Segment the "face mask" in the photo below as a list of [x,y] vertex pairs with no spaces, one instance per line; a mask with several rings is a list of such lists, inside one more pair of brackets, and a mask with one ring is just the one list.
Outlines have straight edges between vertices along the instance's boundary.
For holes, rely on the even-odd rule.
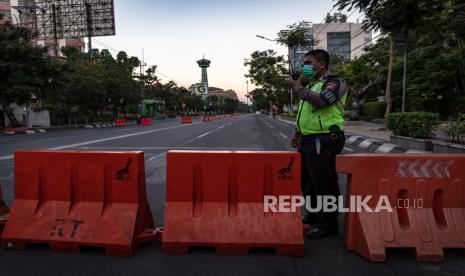
[[303,74],[307,77],[312,78],[316,73],[312,65],[304,65],[303,68]]

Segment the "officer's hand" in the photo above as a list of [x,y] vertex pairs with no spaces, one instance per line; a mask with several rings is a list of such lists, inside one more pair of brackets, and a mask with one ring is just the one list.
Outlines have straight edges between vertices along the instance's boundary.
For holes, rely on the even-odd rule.
[[297,148],[298,145],[300,141],[300,134],[296,132],[294,135],[294,136],[291,141],[291,147],[293,148]]
[[291,77],[289,79],[289,85],[292,89],[296,90],[297,87],[301,87],[301,78],[300,76],[297,80],[293,80],[291,75]]

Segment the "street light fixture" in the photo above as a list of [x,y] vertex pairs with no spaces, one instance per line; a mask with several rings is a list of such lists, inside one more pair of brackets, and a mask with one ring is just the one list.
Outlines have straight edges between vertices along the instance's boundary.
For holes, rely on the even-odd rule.
[[268,38],[265,37],[260,35],[256,35],[256,37],[266,40],[274,42],[277,42],[277,40],[275,40]]

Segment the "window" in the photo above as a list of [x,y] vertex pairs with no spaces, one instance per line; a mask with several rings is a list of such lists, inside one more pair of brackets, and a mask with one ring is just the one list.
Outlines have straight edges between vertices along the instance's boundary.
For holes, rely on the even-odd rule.
[[32,6],[34,5],[34,1],[32,0],[19,0],[18,2],[19,6]]
[[10,3],[10,0],[0,0],[0,3]]
[[350,59],[351,51],[351,36],[350,32],[328,32],[327,35],[327,50],[330,55],[337,55],[342,56],[345,60],[349,60]]
[[364,31],[364,33],[369,35],[370,33],[371,35],[371,31],[369,29],[368,31]]
[[367,42],[371,41],[371,38],[365,38],[364,41]]

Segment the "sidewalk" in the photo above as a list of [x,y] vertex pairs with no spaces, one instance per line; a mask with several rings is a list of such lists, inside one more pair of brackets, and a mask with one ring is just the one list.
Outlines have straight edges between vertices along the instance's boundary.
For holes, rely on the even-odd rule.
[[[389,137],[392,133],[392,131],[388,131],[384,130],[384,125],[370,122],[360,121],[346,121],[344,125],[344,132],[352,136],[360,136],[372,139],[375,139],[389,142]],[[295,120],[289,118],[279,117],[278,120],[291,124],[295,124]]]
[[[405,153],[424,154],[427,152],[420,151],[389,143],[392,131],[384,130],[384,125],[380,123],[367,122],[363,121],[346,121],[344,127],[344,131],[346,135],[346,143],[363,149],[369,152],[382,153]],[[295,125],[295,121],[288,118],[277,118],[281,121],[290,124]]]
[[390,138],[389,137],[392,133],[392,131],[384,130],[384,125],[361,121],[345,121],[344,132],[351,135],[355,135],[389,142]]

